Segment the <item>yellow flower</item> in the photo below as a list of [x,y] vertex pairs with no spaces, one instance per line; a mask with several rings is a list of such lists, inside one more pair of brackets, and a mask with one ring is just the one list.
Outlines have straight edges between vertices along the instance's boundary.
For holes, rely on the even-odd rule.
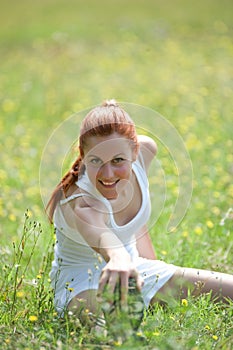
[[118,340],[114,342],[114,345],[117,346],[121,346],[122,345],[122,341],[120,340]]
[[206,223],[207,227],[211,229],[212,227],[213,229],[214,225],[212,221],[211,220],[207,220]]
[[14,221],[12,222],[16,221],[16,217],[12,212],[10,215],[9,213],[9,217],[8,215],[10,221]]
[[203,231],[201,227],[199,226],[197,226],[194,230],[195,234],[200,235],[204,232]]
[[67,289],[70,291],[71,292],[75,289],[71,287]]
[[160,332],[156,331],[152,333],[154,336],[158,337],[160,334]]
[[23,291],[18,291],[16,295],[17,295],[18,298],[23,298],[25,294]]
[[34,315],[30,315],[32,316],[29,316],[29,320],[32,322],[34,322],[38,320],[38,317]]
[[212,212],[216,215],[219,215],[221,211],[220,210],[219,208],[215,206],[215,207],[212,208]]
[[9,113],[14,111],[16,106],[14,101],[9,99],[5,99],[2,104],[2,108],[4,112]]
[[188,302],[187,299],[182,299],[181,302],[183,306],[187,307],[188,306]]
[[207,324],[205,327],[206,330],[210,330],[210,328]]
[[212,338],[213,340],[217,341],[218,340],[218,336],[217,335],[213,335]]

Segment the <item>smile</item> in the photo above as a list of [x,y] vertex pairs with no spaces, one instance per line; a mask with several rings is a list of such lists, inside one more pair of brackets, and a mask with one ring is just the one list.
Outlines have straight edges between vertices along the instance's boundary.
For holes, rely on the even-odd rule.
[[119,180],[112,182],[110,182],[99,180],[100,183],[106,187],[113,187],[117,182],[118,184]]

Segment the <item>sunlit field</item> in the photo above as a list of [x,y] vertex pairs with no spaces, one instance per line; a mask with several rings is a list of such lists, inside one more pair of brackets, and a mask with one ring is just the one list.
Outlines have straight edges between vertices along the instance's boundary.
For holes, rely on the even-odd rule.
[[[52,133],[72,115],[101,103],[105,99],[114,98],[120,102],[138,105],[140,110],[147,109],[157,112],[174,127],[189,155],[193,174],[191,178],[192,197],[178,225],[168,232],[167,225],[179,194],[179,169],[174,162],[173,150],[159,138],[156,127],[146,115],[137,116],[137,126],[145,125],[158,144],[158,171],[150,171],[150,180],[153,203],[152,213],[157,217],[149,227],[158,258],[177,265],[201,268],[233,273],[233,235],[232,231],[233,215],[233,125],[232,121],[233,99],[233,32],[232,23],[233,3],[229,0],[184,1],[140,0],[129,1],[115,0],[93,1],[69,0],[15,1],[1,2],[0,63],[0,155],[1,159],[0,176],[1,189],[0,198],[0,292],[0,349],[108,349],[112,348],[127,349],[227,349],[233,349],[233,305],[227,306],[211,302],[209,295],[195,299],[190,298],[177,302],[170,300],[166,308],[156,307],[145,315],[139,334],[125,343],[89,333],[78,321],[67,315],[61,320],[53,307],[53,293],[50,287],[49,271],[53,254],[54,233],[45,216],[41,190],[40,165],[44,156],[43,151]],[[159,190],[165,184],[166,194],[160,214],[156,216]],[[54,183],[59,178],[54,164]],[[162,181],[160,175],[161,168],[164,176]],[[53,169],[52,158],[49,168]]]

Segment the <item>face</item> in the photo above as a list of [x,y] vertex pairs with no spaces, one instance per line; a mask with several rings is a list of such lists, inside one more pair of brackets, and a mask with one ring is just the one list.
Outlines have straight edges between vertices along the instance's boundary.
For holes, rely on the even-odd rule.
[[108,136],[93,136],[88,139],[88,142],[84,150],[84,162],[88,176],[91,182],[104,197],[108,199],[116,199],[121,191],[129,184],[132,174],[132,163],[136,158],[136,154],[131,145],[130,140],[116,133]]

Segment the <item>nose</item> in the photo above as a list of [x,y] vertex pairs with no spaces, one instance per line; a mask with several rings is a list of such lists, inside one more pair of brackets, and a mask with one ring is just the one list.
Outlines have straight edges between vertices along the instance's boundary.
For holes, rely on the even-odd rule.
[[114,177],[114,172],[112,166],[110,162],[107,162],[101,166],[100,171],[101,177],[105,179],[110,179]]

